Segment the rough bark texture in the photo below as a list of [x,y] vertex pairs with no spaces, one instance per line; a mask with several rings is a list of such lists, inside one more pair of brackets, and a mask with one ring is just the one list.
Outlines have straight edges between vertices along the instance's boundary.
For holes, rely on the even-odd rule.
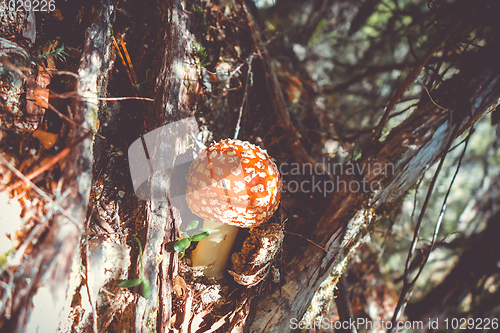
[[[152,326],[151,330],[156,328],[146,321],[157,316],[160,332],[169,332],[173,289],[172,283],[177,273],[177,254],[173,249],[173,244],[177,238],[176,217],[178,226],[181,222],[177,211],[167,200],[170,191],[169,187],[171,182],[169,175],[159,172],[153,176],[151,191],[161,193],[150,201],[147,206],[147,237],[144,254],[145,275],[151,282],[152,296],[148,299],[140,298],[137,308],[135,330],[140,331],[147,325]],[[160,20],[158,38],[160,45],[157,49],[158,73],[154,90],[155,101],[152,108],[149,108],[146,117],[146,128],[152,130],[159,127],[182,119],[189,116],[188,92],[184,80],[188,79],[189,73],[185,72],[185,67],[189,66],[189,44],[192,39],[187,29],[187,19],[183,12],[180,1],[173,1],[165,3],[158,1],[156,5],[160,14]],[[185,154],[187,147],[187,133],[183,136],[174,132],[167,135],[175,137],[175,156]],[[172,169],[172,165],[159,165],[159,170]],[[157,265],[160,258],[161,263]]]
[[[87,139],[68,155],[63,176],[63,192],[56,200],[65,210],[71,220],[53,208],[53,217],[47,231],[41,224],[32,230],[34,240],[45,232],[28,257],[16,269],[13,276],[12,319],[0,323],[2,332],[40,331],[54,332],[63,314],[67,322],[59,327],[60,331],[91,332],[96,325],[99,331],[170,332],[175,292],[173,283],[178,275],[178,255],[173,249],[182,220],[181,209],[168,199],[172,194],[172,176],[162,171],[172,169],[175,159],[182,160],[197,141],[192,138],[199,130],[193,122],[181,133],[169,129],[164,134],[175,142],[170,161],[158,165],[151,179],[151,200],[143,201],[135,197],[130,181],[126,152],[130,144],[148,132],[194,115],[194,109],[216,138],[230,136],[242,121],[240,138],[258,141],[280,162],[310,163],[326,171],[328,165],[317,164],[295,124],[267,49],[269,42],[260,27],[252,2],[241,0],[227,2],[228,7],[206,8],[204,19],[217,17],[215,33],[224,36],[224,45],[213,42],[212,58],[211,70],[216,73],[219,65],[225,61],[231,69],[227,79],[199,77],[193,42],[200,40],[189,32],[197,29],[196,12],[191,1],[154,1],[142,3],[142,23],[149,22],[155,31],[128,36],[143,48],[136,68],[151,70],[144,86],[144,95],[154,98],[154,102],[124,102],[115,122],[101,107],[100,132],[107,140],[96,139],[94,157],[91,139]],[[280,285],[259,284],[265,277],[274,258],[264,263],[247,287],[233,286],[224,313],[216,323],[223,331],[242,332],[288,332],[292,318],[301,319],[320,284],[330,275],[340,276],[351,253],[373,223],[396,207],[426,169],[442,156],[453,138],[467,129],[480,117],[500,105],[500,68],[493,52],[495,45],[488,45],[476,52],[470,52],[462,60],[460,73],[444,82],[432,93],[434,100],[422,98],[418,107],[408,119],[385,135],[384,139],[365,143],[361,157],[354,162],[360,173],[340,176],[340,181],[380,185],[380,190],[373,193],[346,189],[324,199],[316,197],[296,205],[312,211],[307,221],[277,213],[273,223],[251,231],[249,239],[272,233],[277,244],[282,240],[283,222],[287,218],[286,232],[300,232],[304,240],[285,233]],[[93,128],[99,104],[96,97],[104,90],[109,58],[111,9],[108,1],[104,1],[88,33],[80,67],[77,88],[78,98],[74,109],[75,121],[82,126],[74,130],[76,139]],[[84,239],[80,260],[87,265],[85,281],[80,278],[78,290],[67,289],[71,266],[76,259],[87,210],[93,157],[98,169],[94,174],[94,197],[90,211],[99,217],[91,222],[96,239]],[[139,239],[143,248],[142,261],[145,277],[151,285],[151,296],[145,299],[138,291],[118,288],[118,279],[125,278],[125,269],[129,268],[128,279],[136,279],[141,273],[135,237]],[[213,319],[210,307],[191,314],[194,289],[189,289],[183,303],[186,310],[183,331],[195,326],[190,314],[199,321]],[[132,249],[131,266],[119,269],[97,282],[94,278],[107,272],[106,257],[118,248],[127,254],[122,259],[128,266],[128,250]],[[320,18],[319,14],[297,40],[307,40]],[[329,7],[333,1],[314,1],[314,9]],[[376,164],[390,166],[386,174],[373,171]],[[150,153],[161,154],[168,151],[159,143]],[[211,96],[201,86],[206,80],[212,83]],[[268,250],[275,258],[280,243]],[[245,281],[244,270],[239,267],[238,276]],[[236,258],[244,264],[243,249]],[[322,174],[322,180],[332,180],[332,175]]]
[[[495,109],[500,103],[500,70],[490,51],[486,48],[473,55],[464,64],[464,71],[443,84],[435,93],[436,102],[443,106],[446,110],[436,107],[431,101],[423,102],[409,118],[391,132],[383,143],[372,143],[370,151],[367,151],[357,163],[362,166],[377,162],[382,164],[391,163],[395,164],[395,175],[386,175],[380,191],[370,198],[361,192],[351,192],[337,193],[332,199],[317,222],[310,221],[315,231],[312,239],[326,248],[327,252],[309,243],[302,246],[285,242],[285,252],[290,259],[284,258],[283,269],[284,286],[259,299],[254,319],[247,331],[254,332],[282,332],[290,330],[290,319],[301,318],[309,305],[314,293],[323,281],[332,271],[338,275],[342,272],[344,259],[366,230],[360,226],[367,226],[375,221],[371,212],[382,214],[385,209],[390,209],[391,202],[400,197],[415,183],[425,169],[432,164],[440,157],[456,127],[462,132],[481,116]],[[370,183],[376,180],[377,175],[371,175],[366,173],[360,176]],[[348,230],[347,236],[338,237]]]
[[[63,193],[58,193],[54,201],[63,209],[64,213],[60,211],[56,205],[48,203],[51,208],[49,225],[45,234],[34,246],[29,256],[23,260],[13,273],[11,319],[3,323],[1,332],[55,332],[61,318],[67,315],[63,310],[68,308],[74,291],[68,290],[70,273],[78,250],[79,241],[83,230],[88,204],[92,175],[92,135],[74,148],[69,154],[66,160],[62,182]],[[105,51],[109,43],[108,38],[109,34],[111,9],[109,1],[104,1],[94,24],[87,31],[87,38],[79,69],[76,90],[81,98],[76,101],[73,108],[74,120],[80,126],[73,131],[75,139],[94,129],[99,104],[97,97],[105,87],[102,73],[106,74],[108,60]],[[32,232],[36,234],[35,241],[40,236],[41,228],[35,227]]]

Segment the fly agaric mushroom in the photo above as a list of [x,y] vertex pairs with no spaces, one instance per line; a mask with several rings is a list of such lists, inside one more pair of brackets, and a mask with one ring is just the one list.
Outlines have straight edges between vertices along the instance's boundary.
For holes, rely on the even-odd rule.
[[278,206],[281,194],[281,184],[279,172],[277,167],[265,150],[248,142],[232,139],[227,139],[211,145],[192,162],[187,178],[186,200],[191,211],[205,220],[203,226],[211,229],[210,235],[199,242],[192,254],[192,261],[193,267],[203,267],[204,275],[218,279],[222,276],[239,228],[248,228],[257,226],[267,221],[274,213]]

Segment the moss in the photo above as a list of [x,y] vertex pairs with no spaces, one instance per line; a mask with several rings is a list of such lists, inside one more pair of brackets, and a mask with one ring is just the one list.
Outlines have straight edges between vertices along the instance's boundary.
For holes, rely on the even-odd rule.
[[208,63],[207,59],[208,55],[205,48],[200,44],[197,43],[193,41],[192,44],[194,51],[195,51],[194,58],[196,60],[197,66],[197,70],[200,74],[202,68],[206,67]]
[[156,333],[157,321],[157,315],[159,304],[159,298],[157,298],[155,307],[149,310],[146,317],[145,322],[146,328],[146,332],[154,332]]
[[7,262],[8,260],[8,256],[12,253],[15,248],[11,248],[11,249],[4,253],[1,253],[0,256],[0,272],[1,274],[4,270],[4,266]]

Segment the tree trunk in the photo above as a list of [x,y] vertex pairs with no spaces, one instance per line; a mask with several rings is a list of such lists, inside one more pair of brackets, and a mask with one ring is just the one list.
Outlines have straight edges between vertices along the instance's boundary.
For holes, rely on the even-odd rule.
[[[493,43],[469,54],[461,60],[460,72],[430,92],[432,100],[424,95],[415,111],[382,139],[374,138],[365,141],[359,158],[348,167],[317,162],[307,141],[297,128],[284,96],[278,74],[267,49],[270,42],[260,28],[253,3],[245,0],[221,1],[206,8],[203,15],[191,1],[150,1],[136,5],[138,18],[137,31],[130,33],[128,43],[138,45],[136,68],[147,76],[143,86],[143,95],[153,98],[155,102],[102,103],[99,116],[101,126],[92,151],[92,141],[89,137],[68,155],[63,176],[63,193],[56,197],[49,229],[39,224],[33,229],[31,239],[38,240],[29,254],[15,269],[11,282],[12,305],[9,312],[4,308],[0,332],[45,331],[78,332],[105,331],[162,332],[177,331],[172,322],[174,305],[185,308],[174,315],[176,320],[184,321],[183,332],[193,328],[195,317],[232,332],[286,332],[292,330],[292,321],[301,319],[320,285],[329,276],[340,277],[349,257],[376,221],[400,206],[404,196],[430,166],[447,153],[453,139],[471,127],[481,117],[500,105],[500,71]],[[319,181],[339,188],[326,197],[326,186],[316,195],[298,194],[287,199],[311,211],[306,220],[280,213],[282,218],[250,231],[251,238],[260,232],[281,236],[286,222],[280,285],[270,285],[266,281],[245,287],[232,285],[216,323],[210,305],[191,314],[194,284],[184,288],[188,295],[180,296],[174,284],[179,275],[178,254],[173,249],[183,219],[182,208],[174,203],[176,179],[185,177],[165,172],[203,148],[195,136],[200,132],[196,123],[188,121],[184,131],[176,132],[167,125],[194,117],[195,109],[201,129],[210,128],[214,139],[239,136],[260,143],[280,163],[310,164],[317,174],[301,176],[303,181]],[[107,87],[106,75],[110,65],[112,9],[108,1],[103,0],[94,22],[88,30],[76,89],[79,97],[74,108],[75,121],[81,126],[74,129],[74,141],[93,129],[99,97],[110,93],[123,95],[123,86]],[[151,175],[148,201],[135,196],[128,164],[137,162],[127,152],[134,142],[146,142],[146,134],[161,128],[165,130],[162,134],[173,140],[168,148],[159,141],[147,153],[152,156],[167,155],[171,158],[157,163]],[[138,289],[118,288],[119,281],[142,276],[150,282],[151,296],[145,299]],[[320,19],[319,15],[299,39],[307,40]],[[209,53],[210,66],[203,66],[202,40]],[[332,1],[314,1],[314,9],[328,6]],[[377,191],[353,189],[351,184],[367,186]],[[272,251],[274,258],[265,263],[266,275],[278,251]],[[135,240],[136,236],[144,251],[140,254]],[[89,197],[92,177],[94,182],[91,203]],[[206,22],[211,20],[214,29],[207,29]],[[85,223],[88,204],[90,222]],[[249,234],[240,232],[240,241]],[[74,275],[77,283],[68,284]]]
[[[395,166],[394,173],[383,175],[381,189],[371,197],[361,192],[348,191],[334,194],[317,221],[309,221],[309,228],[314,231],[310,237],[316,244],[320,244],[326,251],[308,242],[300,244],[285,241],[283,264],[283,273],[284,285],[273,292],[260,297],[255,303],[257,309],[253,320],[249,322],[249,332],[282,332],[290,330],[292,319],[300,320],[308,307],[315,292],[328,275],[341,276],[348,254],[359,244],[359,240],[365,235],[369,226],[377,221],[377,217],[390,212],[408,189],[414,185],[423,172],[439,158],[449,148],[450,140],[467,129],[483,115],[492,111],[500,104],[500,69],[494,58],[493,46],[489,47],[477,52],[464,62],[462,72],[445,82],[433,95],[434,101],[445,109],[437,107],[433,102],[424,98],[417,109],[405,122],[393,129],[384,142],[367,144],[360,160],[356,162],[364,172],[357,180],[365,179],[369,184],[380,180],[380,174],[370,174],[367,170],[374,170],[374,163]],[[343,177],[348,182],[357,178],[351,177]]]
[[[73,263],[77,257],[79,240],[84,228],[92,177],[92,135],[76,146],[69,154],[62,178],[62,188],[65,193],[58,193],[54,201],[49,203],[50,209],[48,215],[51,220],[45,222],[50,225],[45,231],[44,224],[39,224],[32,229],[29,239],[33,241],[34,246],[29,255],[22,259],[13,274],[11,288],[12,301],[10,319],[1,323],[1,332],[55,332],[61,319],[67,316],[73,292],[68,290]],[[106,81],[102,80],[106,76],[108,58],[110,23],[110,1],[103,1],[93,25],[86,31],[88,35],[79,67],[76,91],[79,97],[73,106],[74,120],[79,126],[73,129],[73,142],[94,130],[98,103],[97,97],[106,89]]]

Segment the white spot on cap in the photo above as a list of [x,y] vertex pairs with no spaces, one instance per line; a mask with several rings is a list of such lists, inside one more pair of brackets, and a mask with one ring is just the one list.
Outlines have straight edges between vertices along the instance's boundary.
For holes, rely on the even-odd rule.
[[246,194],[242,195],[238,198],[242,201],[245,201],[251,198],[250,197],[250,196]]
[[266,158],[265,154],[264,154],[260,152],[256,152],[257,156],[263,160],[267,159]]
[[244,177],[244,180],[246,183],[250,183],[251,181],[255,176],[253,175],[248,175]]
[[251,192],[256,193],[260,193],[264,191],[265,189],[263,184],[259,184],[254,186],[250,189]]
[[251,152],[253,151],[247,150],[243,151],[242,150],[241,155],[242,157],[255,158],[255,155]]
[[226,190],[230,190],[231,185],[231,181],[229,179],[223,178],[225,179],[221,179],[221,188]]
[[241,169],[239,168],[234,167],[232,168],[231,169],[231,174],[236,175],[234,176],[239,176],[241,173]]
[[[201,155],[193,164],[188,177],[188,187],[186,191],[186,200],[193,212],[201,217],[240,227],[250,227],[258,225],[266,221],[275,211],[279,202],[280,195],[279,176],[278,169],[268,155],[265,150],[248,142],[238,140],[228,139],[213,144],[207,148],[206,153]],[[226,178],[221,177],[227,174]]]
[[234,181],[234,185],[233,190],[234,193],[238,193],[245,190],[246,187],[244,182],[238,181]]
[[254,174],[255,173],[255,169],[253,168],[245,168],[245,172],[250,174]]
[[255,201],[255,203],[257,206],[264,207],[268,206],[270,201],[270,195],[267,196],[262,198],[257,198]]

